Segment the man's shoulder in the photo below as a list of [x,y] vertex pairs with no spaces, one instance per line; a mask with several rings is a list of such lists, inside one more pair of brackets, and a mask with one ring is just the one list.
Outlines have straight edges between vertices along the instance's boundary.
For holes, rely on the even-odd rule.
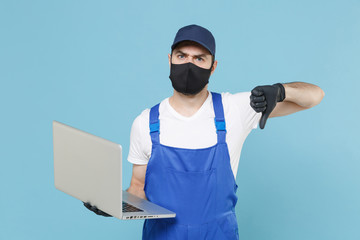
[[147,123],[149,119],[149,115],[150,109],[148,108],[144,110],[135,118],[133,122],[132,127],[134,130],[136,129],[140,130],[142,125],[143,126]]
[[[149,108],[144,109],[139,115],[135,118],[134,123],[136,122],[140,124],[147,124],[149,121],[149,117],[151,108],[157,105],[156,103],[155,105],[154,105]],[[160,105],[159,110],[160,112],[163,107],[164,103],[165,102],[167,98],[163,100],[159,103]]]
[[246,91],[244,92],[231,93],[229,92],[221,92],[222,97],[246,97],[250,95],[252,93],[248,91]]
[[221,94],[223,101],[224,104],[230,104],[235,103],[233,104],[249,103],[250,99],[251,92],[240,92],[232,94],[233,93],[226,92],[222,92]]

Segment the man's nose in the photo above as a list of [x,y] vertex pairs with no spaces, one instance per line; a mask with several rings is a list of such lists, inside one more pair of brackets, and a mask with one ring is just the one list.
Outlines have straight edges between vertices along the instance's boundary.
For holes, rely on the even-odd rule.
[[188,56],[186,60],[186,63],[192,62],[191,63],[195,64],[195,58],[192,56]]

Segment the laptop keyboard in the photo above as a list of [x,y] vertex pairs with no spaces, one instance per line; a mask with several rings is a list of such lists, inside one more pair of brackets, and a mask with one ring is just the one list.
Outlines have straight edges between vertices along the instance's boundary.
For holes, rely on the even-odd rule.
[[122,202],[122,211],[125,212],[142,212],[144,211],[128,203],[124,202]]

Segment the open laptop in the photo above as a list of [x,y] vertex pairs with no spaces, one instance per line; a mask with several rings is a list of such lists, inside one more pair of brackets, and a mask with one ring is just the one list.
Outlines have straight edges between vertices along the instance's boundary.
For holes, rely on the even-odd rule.
[[141,198],[122,190],[122,146],[112,142],[77,129],[53,120],[53,139],[54,161],[54,169],[55,187],[59,190],[64,192],[84,202],[88,202],[99,209],[119,219],[137,219],[160,218],[171,218],[175,217],[175,213]]

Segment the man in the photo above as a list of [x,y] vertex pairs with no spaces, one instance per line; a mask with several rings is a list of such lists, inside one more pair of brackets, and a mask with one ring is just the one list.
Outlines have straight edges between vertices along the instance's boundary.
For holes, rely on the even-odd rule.
[[[218,65],[215,56],[215,39],[209,30],[196,25],[190,25],[182,28],[177,32],[169,55],[170,77],[174,90],[173,95],[150,109],[146,109],[135,119],[132,127],[128,160],[133,164],[133,173],[130,186],[127,191],[160,205],[176,213],[176,219],[153,219],[144,221],[143,239],[238,239],[238,228],[234,209],[237,201],[236,192],[237,186],[235,181],[242,145],[251,130],[260,122],[260,129],[264,128],[268,118],[286,115],[315,106],[323,99],[324,92],[317,86],[303,82],[257,86],[250,92],[233,94],[227,93],[208,93],[208,81]],[[98,214],[103,213],[96,209]]]

